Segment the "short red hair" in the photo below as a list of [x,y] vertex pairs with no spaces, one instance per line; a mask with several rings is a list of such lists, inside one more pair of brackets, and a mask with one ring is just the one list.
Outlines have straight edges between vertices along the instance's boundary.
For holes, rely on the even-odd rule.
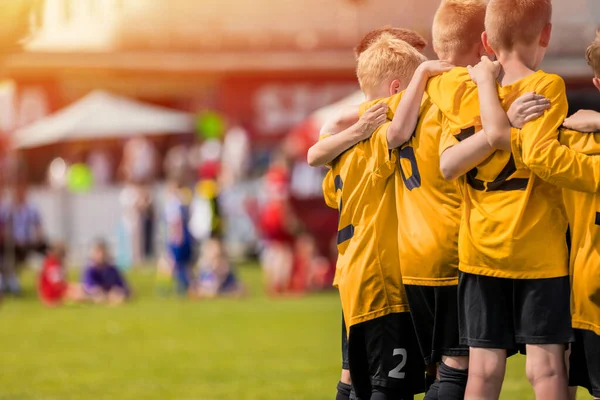
[[481,35],[485,29],[486,4],[484,0],[443,0],[435,14],[432,29],[432,38],[434,49],[439,56],[440,53],[447,57],[451,55],[462,55],[471,51],[473,47],[481,42]]
[[395,38],[406,42],[420,52],[423,52],[427,45],[427,41],[419,34],[413,30],[401,28],[396,28],[389,26],[385,26],[371,31],[366,34],[354,50],[356,58],[357,58],[373,43],[384,34],[389,34]]
[[596,37],[594,41],[587,49],[586,54],[586,61],[592,68],[596,77],[600,77],[600,28],[596,33]]
[[551,0],[490,0],[487,9],[485,21],[485,27],[489,43],[493,50],[497,51],[502,50],[512,50],[516,44],[531,45],[542,32],[545,26],[551,22],[552,10]]

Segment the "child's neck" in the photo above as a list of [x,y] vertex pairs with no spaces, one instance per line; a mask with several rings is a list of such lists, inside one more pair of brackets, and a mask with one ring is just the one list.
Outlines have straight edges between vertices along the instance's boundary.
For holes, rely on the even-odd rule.
[[480,60],[476,55],[468,54],[455,54],[443,55],[446,57],[442,57],[443,54],[439,56],[440,60],[443,60],[448,62],[455,66],[460,67],[466,67],[470,65],[476,65]]
[[499,82],[501,86],[509,85],[529,76],[535,72],[532,62],[521,57],[519,53],[515,51],[499,54],[498,55],[498,60],[502,66],[502,72],[499,78]]
[[365,96],[365,100],[368,102],[384,98],[389,97],[389,92],[379,91],[374,91],[372,92],[364,92]]

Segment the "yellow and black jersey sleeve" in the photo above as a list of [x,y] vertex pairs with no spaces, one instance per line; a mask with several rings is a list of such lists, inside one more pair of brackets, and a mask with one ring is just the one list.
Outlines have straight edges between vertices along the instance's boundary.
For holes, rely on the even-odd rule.
[[324,199],[327,206],[334,209],[338,209],[338,204],[335,185],[334,182],[334,178],[332,170],[329,170],[323,180],[322,187]]
[[479,103],[477,87],[470,77],[466,68],[457,67],[448,72],[430,79],[427,85],[426,93],[434,104],[440,109],[446,120],[444,130],[455,136],[459,140],[482,129]]
[[381,103],[385,103],[389,106],[387,114],[387,118],[390,122],[393,119],[395,112],[399,105],[404,93],[404,91],[396,94],[392,96],[387,98],[383,98],[362,103],[359,108],[359,116],[361,116],[368,110],[375,105]]
[[568,106],[564,81],[558,75],[546,74],[538,86],[536,93],[550,99],[551,107],[542,117],[528,123],[519,131],[514,131],[511,137],[511,144],[517,167],[526,167],[538,176],[548,182],[564,188],[591,193],[600,192],[600,158],[590,157],[579,153],[559,143],[558,139],[559,129],[567,114]]

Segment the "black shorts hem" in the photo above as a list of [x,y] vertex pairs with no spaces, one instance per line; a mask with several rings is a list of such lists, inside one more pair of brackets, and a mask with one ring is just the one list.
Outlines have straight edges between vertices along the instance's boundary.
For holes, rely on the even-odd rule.
[[532,337],[522,336],[516,336],[515,339],[516,343],[520,345],[545,345],[560,344],[558,345],[568,344],[574,342],[574,337],[575,336],[571,335],[567,337],[563,336],[559,337],[547,336],[536,336]]
[[460,342],[464,345],[471,347],[478,348],[483,348],[503,350],[509,350],[515,348],[515,343],[503,343],[485,340],[464,338],[461,337]]
[[347,370],[351,369],[349,367],[349,363],[347,362],[342,362],[342,368],[343,370]]
[[424,357],[424,361],[426,365],[428,365],[441,362],[443,357],[469,357],[469,348],[465,346],[465,347],[456,348],[448,349],[442,349],[433,352],[430,356]]

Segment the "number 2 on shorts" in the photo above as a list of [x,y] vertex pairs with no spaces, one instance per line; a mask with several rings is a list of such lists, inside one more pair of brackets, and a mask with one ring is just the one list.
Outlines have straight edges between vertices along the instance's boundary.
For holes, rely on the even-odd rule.
[[405,379],[405,372],[401,372],[406,364],[407,360],[407,353],[406,349],[402,348],[397,348],[393,350],[393,357],[401,356],[401,360],[399,364],[393,369],[389,372],[388,377],[399,379]]

